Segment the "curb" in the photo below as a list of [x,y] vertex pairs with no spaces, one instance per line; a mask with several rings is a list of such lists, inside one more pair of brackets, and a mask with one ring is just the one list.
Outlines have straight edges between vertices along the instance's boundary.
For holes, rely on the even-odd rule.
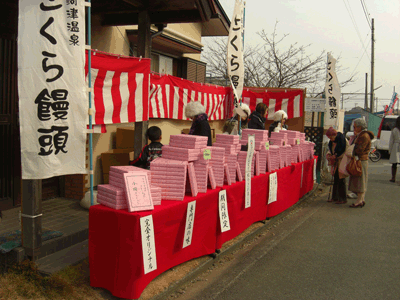
[[258,221],[264,223],[264,225],[258,228],[219,253],[210,254],[208,260],[197,267],[191,271],[181,279],[176,282],[172,284],[164,291],[160,293],[149,299],[150,300],[161,300],[166,299],[184,285],[195,279],[198,275],[202,273],[209,268],[216,262],[220,259],[232,253],[242,245],[248,241],[252,239],[262,232],[268,229],[283,219],[296,208],[300,204],[314,195],[320,185],[321,184],[315,183],[313,189],[302,197],[298,202],[283,212],[278,215],[273,217],[266,222],[264,221]]

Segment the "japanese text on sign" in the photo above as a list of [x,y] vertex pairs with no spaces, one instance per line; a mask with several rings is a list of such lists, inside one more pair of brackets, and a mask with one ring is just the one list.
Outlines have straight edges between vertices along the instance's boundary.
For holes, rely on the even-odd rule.
[[251,206],[251,179],[253,157],[255,148],[255,135],[248,135],[248,149],[246,158],[245,177],[245,208],[247,208]]
[[140,218],[141,235],[142,245],[143,258],[144,268],[144,274],[146,274],[157,269],[156,253],[155,244],[154,232],[153,219],[151,215],[144,217]]
[[186,222],[184,235],[183,246],[182,248],[184,248],[190,245],[191,245],[192,238],[193,234],[193,230],[195,215],[196,201],[193,201],[188,203],[187,210]]
[[325,119],[325,124],[337,128],[338,112],[338,102],[341,96],[340,87],[336,74],[335,69],[336,61],[331,54],[328,54],[327,75],[325,87],[325,98],[326,96],[325,105],[325,112],[326,110]]
[[276,172],[269,175],[269,195],[268,204],[272,203],[276,201],[277,201],[278,182],[277,179],[277,174]]
[[230,224],[228,211],[228,207],[226,190],[221,190],[219,193],[219,212],[220,222],[221,232],[225,232],[230,230]]
[[127,198],[128,204],[128,210],[131,212],[149,210],[155,209],[154,208],[147,175],[146,171],[140,172],[134,172],[124,173],[124,178]]

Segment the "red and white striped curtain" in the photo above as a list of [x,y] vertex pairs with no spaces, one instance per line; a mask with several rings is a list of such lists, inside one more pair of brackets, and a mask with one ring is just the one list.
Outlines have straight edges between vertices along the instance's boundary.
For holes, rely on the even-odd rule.
[[303,109],[304,97],[302,89],[288,90],[274,90],[262,92],[256,92],[251,90],[251,88],[244,88],[242,95],[243,102],[249,105],[251,111],[254,111],[256,106],[260,102],[264,102],[268,107],[268,119],[272,120],[275,112],[279,110],[284,110],[288,115],[288,119],[297,118],[303,116]]
[[150,103],[149,118],[165,118],[183,120],[188,120],[184,113],[184,106],[191,101],[200,101],[205,107],[209,120],[221,120],[226,119],[228,115],[227,106],[230,99],[230,95],[231,87],[211,86],[199,83],[192,82],[184,79],[168,75],[163,75],[151,74],[150,85]]
[[[92,52],[91,59],[92,105],[94,112],[93,124],[108,124],[147,121],[149,114],[148,108],[150,71],[150,59],[142,59],[131,57],[120,57],[96,52]],[[88,65],[86,62],[86,78],[88,74]]]

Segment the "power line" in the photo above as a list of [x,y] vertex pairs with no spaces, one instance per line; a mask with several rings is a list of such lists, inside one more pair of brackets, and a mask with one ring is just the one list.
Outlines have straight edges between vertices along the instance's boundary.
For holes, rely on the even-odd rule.
[[361,2],[361,3],[364,13],[365,16],[368,24],[371,30],[371,22],[369,17],[369,13],[367,11],[366,5],[364,0],[360,0]]

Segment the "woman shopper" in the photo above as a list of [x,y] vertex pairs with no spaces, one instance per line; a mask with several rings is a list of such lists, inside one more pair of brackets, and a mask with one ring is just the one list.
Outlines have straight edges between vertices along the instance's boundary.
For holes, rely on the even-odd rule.
[[265,124],[266,118],[268,114],[268,106],[262,102],[257,104],[255,111],[252,112],[249,118],[248,128],[251,129],[265,129]]
[[[224,125],[223,132],[228,134],[237,135],[238,133],[238,119],[239,115],[235,113],[235,116],[227,120]],[[243,102],[240,106],[246,115],[247,116],[241,117],[241,130],[248,128],[248,122],[250,114],[250,109],[248,105],[244,103]]]
[[208,116],[205,112],[205,108],[200,102],[194,101],[196,102],[190,102],[186,105],[185,109],[185,113],[188,118],[192,119],[192,124],[188,135],[193,135],[204,136],[208,137],[207,145],[212,147],[211,130],[208,121]]
[[388,162],[392,164],[392,177],[389,182],[395,182],[396,175],[397,169],[397,164],[400,164],[400,118],[399,116],[396,120],[395,127],[392,129],[389,141],[389,150],[390,158]]
[[365,193],[367,189],[368,175],[368,154],[370,150],[371,146],[371,141],[374,137],[374,134],[370,131],[367,130],[367,125],[364,119],[360,118],[354,120],[354,135],[350,139],[349,143],[352,145],[354,144],[353,157],[357,160],[361,161],[362,172],[361,176],[350,175],[349,182],[349,190],[357,194],[357,199],[355,203],[349,206],[352,208],[362,208],[365,204]]
[[342,204],[347,203],[346,190],[345,178],[339,178],[339,166],[342,159],[344,155],[348,142],[345,137],[341,132],[337,132],[334,128],[331,127],[327,130],[326,135],[330,140],[328,146],[329,151],[327,155],[328,162],[332,169],[332,174],[334,174],[334,181],[332,191],[332,198],[327,201],[330,202],[335,202],[335,204]]

